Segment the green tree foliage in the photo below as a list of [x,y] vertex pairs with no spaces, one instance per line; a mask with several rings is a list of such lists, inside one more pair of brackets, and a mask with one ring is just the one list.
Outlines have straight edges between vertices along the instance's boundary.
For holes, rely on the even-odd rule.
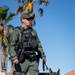
[[8,13],[9,7],[5,6],[2,7],[0,7],[0,24],[5,24],[3,25],[7,24],[11,19],[12,21],[13,16],[15,15],[11,13]]
[[[43,4],[46,6],[48,6],[50,4],[48,0],[13,0],[20,3],[21,3],[22,1],[23,5],[18,7],[18,9],[17,9],[15,14],[18,14],[19,10],[21,13],[27,10],[28,12],[28,14],[31,14],[29,15],[34,14],[35,14],[34,9],[34,4],[39,5],[39,6]],[[40,16],[43,16],[43,8],[39,8],[38,11],[39,9]]]
[[[33,24],[36,24],[35,20],[36,14],[34,11],[34,7],[35,9],[34,4],[35,4],[39,6],[43,4],[46,6],[47,6],[51,3],[48,2],[48,0],[13,0],[19,3],[23,3],[23,5],[18,7],[15,13],[14,12],[15,17],[20,11],[20,15],[23,15],[21,14],[25,13],[25,11],[30,15],[34,17]],[[39,8],[38,11],[41,17],[43,16],[43,8]]]

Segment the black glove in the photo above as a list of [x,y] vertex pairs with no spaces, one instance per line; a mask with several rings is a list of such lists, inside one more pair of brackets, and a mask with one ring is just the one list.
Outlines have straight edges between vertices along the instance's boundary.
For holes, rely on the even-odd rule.
[[45,67],[46,61],[46,57],[43,57],[42,59],[42,63],[43,71],[45,71]]
[[42,61],[45,65],[46,61],[46,57],[43,57],[42,60]]

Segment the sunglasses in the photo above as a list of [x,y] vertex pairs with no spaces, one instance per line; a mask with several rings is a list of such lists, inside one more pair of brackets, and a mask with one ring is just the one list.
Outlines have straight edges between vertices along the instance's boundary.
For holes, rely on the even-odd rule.
[[33,19],[28,18],[27,20],[29,21]]
[[28,21],[35,19],[33,18],[27,18],[27,20],[30,20]]

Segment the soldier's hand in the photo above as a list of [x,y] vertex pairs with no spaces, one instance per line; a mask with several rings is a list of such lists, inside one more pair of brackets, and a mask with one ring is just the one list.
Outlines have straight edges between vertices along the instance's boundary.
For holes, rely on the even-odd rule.
[[17,60],[16,58],[13,62],[14,64],[18,64],[19,62],[18,58]]
[[43,63],[46,63],[46,57],[43,57],[42,60]]

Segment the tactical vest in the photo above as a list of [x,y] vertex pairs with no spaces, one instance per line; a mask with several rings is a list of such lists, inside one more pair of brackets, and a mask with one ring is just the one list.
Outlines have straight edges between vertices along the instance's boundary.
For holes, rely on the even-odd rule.
[[26,29],[26,30],[22,28],[21,30],[20,28],[20,37],[21,35],[20,40],[18,44],[19,49],[31,50],[35,50],[37,48],[38,44],[37,43],[36,36],[32,35],[35,33],[33,33],[33,29],[32,28]]

